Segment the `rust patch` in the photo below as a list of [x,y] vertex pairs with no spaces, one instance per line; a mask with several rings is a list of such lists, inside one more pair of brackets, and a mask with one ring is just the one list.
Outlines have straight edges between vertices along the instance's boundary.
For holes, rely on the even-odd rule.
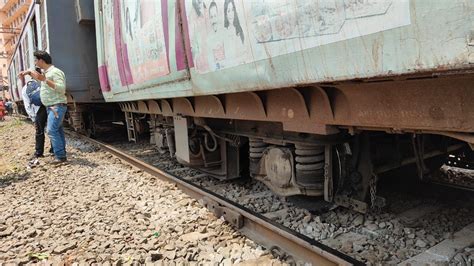
[[434,119],[435,120],[441,120],[445,119],[445,114],[443,110],[443,109],[438,106],[434,106],[429,109],[429,113],[430,117]]

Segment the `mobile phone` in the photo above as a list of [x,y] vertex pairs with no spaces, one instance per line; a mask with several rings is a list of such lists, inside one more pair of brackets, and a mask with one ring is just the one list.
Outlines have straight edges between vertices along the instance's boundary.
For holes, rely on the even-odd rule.
[[35,69],[37,72],[41,74],[42,72],[41,68],[37,67]]

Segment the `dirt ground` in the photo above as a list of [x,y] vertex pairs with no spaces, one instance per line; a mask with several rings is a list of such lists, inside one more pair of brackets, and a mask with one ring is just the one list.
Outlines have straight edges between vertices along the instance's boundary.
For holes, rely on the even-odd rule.
[[[280,261],[273,258],[265,249],[242,236],[226,223],[212,215],[195,200],[182,193],[173,185],[159,180],[128,165],[124,165],[121,161],[91,145],[71,138],[67,138],[68,163],[60,166],[53,166],[47,163],[52,157],[41,158],[37,165],[28,165],[29,159],[34,154],[34,126],[25,120],[9,117],[0,122],[0,262],[11,262],[16,264],[35,263],[59,265],[100,263],[106,265],[121,263],[128,264],[167,265],[230,265],[234,264],[251,265],[282,265]],[[49,150],[49,142],[47,138],[45,152]]]

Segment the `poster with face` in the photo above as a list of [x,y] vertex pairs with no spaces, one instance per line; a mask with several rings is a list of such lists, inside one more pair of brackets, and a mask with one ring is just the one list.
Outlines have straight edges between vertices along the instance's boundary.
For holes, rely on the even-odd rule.
[[113,90],[118,90],[121,86],[119,71],[117,61],[117,53],[115,42],[115,32],[113,12],[113,4],[114,0],[103,0],[103,11],[104,49],[104,54],[105,64],[107,68],[107,72],[109,79],[110,85]]
[[247,28],[245,22],[245,15],[243,6],[241,0],[188,0],[185,7],[188,21],[189,31],[194,64],[197,71],[201,73],[232,67],[251,62],[252,58],[251,48],[249,42],[246,38]]
[[121,2],[121,20],[122,38],[126,46],[131,74],[133,78],[133,83],[138,83],[168,74],[169,70],[165,40],[162,17],[162,1],[150,0],[127,0]]
[[162,1],[148,0],[104,0],[102,9],[104,33],[104,58],[107,69],[107,73],[112,90],[116,92],[124,91],[128,90],[127,85],[135,84],[151,80],[169,73],[169,70],[161,10],[161,5]]
[[220,70],[299,51],[404,26],[410,24],[410,11],[409,0],[256,0],[186,0],[186,8],[194,65],[198,72],[203,73]]

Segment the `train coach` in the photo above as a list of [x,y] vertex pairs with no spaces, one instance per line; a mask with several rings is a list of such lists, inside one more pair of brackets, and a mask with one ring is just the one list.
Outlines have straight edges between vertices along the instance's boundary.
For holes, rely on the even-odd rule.
[[[298,195],[321,196],[326,200],[364,212],[372,206],[382,205],[384,200],[376,195],[377,176],[381,173],[411,163],[416,165],[421,179],[472,189],[472,176],[461,174],[472,165],[470,148],[474,143],[474,56],[473,1],[384,0],[262,1],[224,0],[149,1],[143,0],[95,0],[98,69],[101,89],[106,102],[118,102],[126,117],[129,140],[135,141],[141,132],[150,131],[152,144],[170,152],[181,163],[198,169],[222,180],[241,177],[247,173],[270,187],[276,194],[284,196]],[[457,179],[435,173],[441,164],[433,158],[454,152],[453,169],[460,172]]]
[[24,113],[21,90],[31,77],[27,76],[23,79],[18,77],[18,73],[24,70],[35,68],[33,52],[37,50],[44,50],[49,52],[53,59],[53,64],[63,70],[66,76],[66,91],[68,102],[68,111],[67,115],[69,124],[78,131],[94,135],[97,123],[105,119],[110,119],[113,108],[113,104],[106,104],[101,92],[97,71],[97,58],[94,21],[94,9],[93,2],[82,0],[71,1],[51,0],[35,1],[29,8],[13,55],[8,67],[8,75],[10,82],[11,94],[18,107],[19,113]]

